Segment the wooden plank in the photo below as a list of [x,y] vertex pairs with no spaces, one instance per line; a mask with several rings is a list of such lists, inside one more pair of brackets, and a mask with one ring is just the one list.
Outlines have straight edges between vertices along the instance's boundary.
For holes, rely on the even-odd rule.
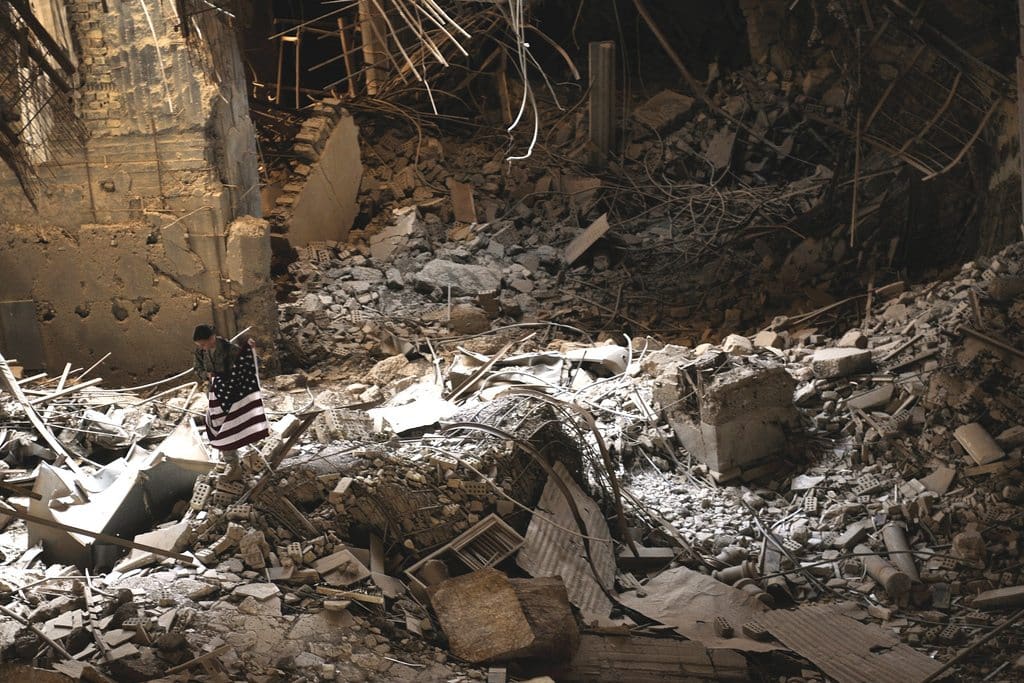
[[594,221],[566,247],[563,257],[566,263],[570,265],[574,262],[601,237],[610,229],[607,217],[607,213],[603,214]]

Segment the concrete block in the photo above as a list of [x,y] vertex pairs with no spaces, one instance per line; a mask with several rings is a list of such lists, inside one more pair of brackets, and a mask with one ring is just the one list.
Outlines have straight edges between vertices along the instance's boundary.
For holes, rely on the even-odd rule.
[[514,589],[505,575],[492,568],[445,581],[438,586],[431,596],[431,603],[443,630],[448,637],[451,654],[470,662],[477,663],[509,660],[512,654],[533,645],[535,636]]
[[227,275],[237,293],[244,294],[257,290],[269,282],[271,261],[270,227],[267,221],[250,216],[244,216],[231,223],[228,227],[228,233],[226,257]]
[[730,334],[725,339],[722,344],[723,351],[732,355],[746,355],[752,353],[754,347],[751,341],[746,337],[736,334]]
[[579,643],[579,634],[563,581],[557,577],[509,580],[505,575],[495,569],[486,569],[444,581],[432,591],[431,603],[448,638],[452,654],[473,663],[502,662],[525,659],[554,663],[571,659]]
[[872,366],[871,352],[865,349],[851,348],[829,348],[817,351],[813,354],[811,364],[814,375],[818,378],[838,378],[870,370]]
[[954,436],[973,460],[979,465],[985,465],[1005,457],[1005,453],[996,442],[980,424],[976,422],[956,428]]
[[865,349],[868,345],[868,339],[860,330],[854,329],[845,333],[839,341],[837,345],[842,348],[854,348]]
[[798,419],[792,398],[796,382],[781,366],[766,368],[741,367],[718,375],[698,398],[699,414],[671,413],[667,418],[681,444],[700,461],[716,472],[726,472],[743,467],[779,452],[786,446],[786,429]]
[[766,330],[762,330],[755,335],[752,341],[754,346],[757,347],[783,349],[785,348],[785,337],[777,332]]

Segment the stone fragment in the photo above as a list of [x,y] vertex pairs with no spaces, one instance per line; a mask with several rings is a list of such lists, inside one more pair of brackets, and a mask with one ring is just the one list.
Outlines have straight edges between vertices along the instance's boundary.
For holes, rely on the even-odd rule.
[[636,121],[657,131],[664,130],[674,122],[689,112],[695,102],[693,98],[671,90],[663,90],[652,97],[634,110],[632,116]]
[[868,345],[868,339],[860,330],[852,329],[845,333],[840,339],[836,345],[842,348],[854,348],[865,349]]
[[871,352],[865,349],[847,348],[828,348],[816,351],[812,356],[811,365],[814,376],[818,378],[838,378],[869,370],[872,366]]
[[984,428],[979,423],[975,422],[960,427],[955,430],[954,435],[957,440],[963,447],[969,456],[979,465],[985,465],[996,461],[1006,456],[1004,452]]
[[437,288],[446,293],[451,286],[451,296],[476,296],[480,294],[493,294],[499,290],[501,283],[500,276],[487,267],[476,265],[460,264],[442,259],[436,259],[426,264],[414,277],[415,286],[421,290],[431,291]]
[[755,347],[785,349],[785,337],[777,332],[766,330],[762,330],[756,334],[752,341]]
[[536,638],[513,586],[505,575],[492,568],[443,581],[431,595],[431,603],[443,630],[448,637],[451,653],[460,658],[475,663],[506,661],[514,658],[514,654],[533,645]]
[[727,353],[734,355],[747,355],[753,352],[753,345],[748,338],[737,334],[729,334],[722,343],[722,349]]

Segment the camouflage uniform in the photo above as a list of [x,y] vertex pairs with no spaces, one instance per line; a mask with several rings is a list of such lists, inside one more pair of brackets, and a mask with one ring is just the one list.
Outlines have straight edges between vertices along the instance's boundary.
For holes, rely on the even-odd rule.
[[212,374],[225,374],[240,354],[240,348],[228,340],[218,336],[214,348],[209,350],[199,348],[195,348],[193,369],[200,382],[208,383]]

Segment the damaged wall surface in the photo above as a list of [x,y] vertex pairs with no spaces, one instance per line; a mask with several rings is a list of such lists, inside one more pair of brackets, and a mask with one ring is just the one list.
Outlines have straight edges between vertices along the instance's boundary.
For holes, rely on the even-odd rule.
[[111,350],[107,374],[125,379],[148,377],[181,369],[189,363],[190,348],[181,331],[210,320],[227,335],[251,324],[257,337],[272,338],[276,327],[269,277],[269,227],[256,218],[228,227],[239,216],[259,216],[258,169],[254,130],[249,117],[242,63],[233,30],[219,13],[207,12],[190,17],[189,37],[184,37],[174,3],[126,5],[117,12],[106,12],[104,2],[82,1],[67,3],[67,22],[78,46],[78,82],[74,95],[90,137],[79,154],[56,151],[39,168],[43,189],[34,208],[9,170],[0,168],[0,223],[4,234],[0,265],[9,275],[0,282],[0,301],[29,300],[35,302],[46,368],[69,361],[89,365]]

